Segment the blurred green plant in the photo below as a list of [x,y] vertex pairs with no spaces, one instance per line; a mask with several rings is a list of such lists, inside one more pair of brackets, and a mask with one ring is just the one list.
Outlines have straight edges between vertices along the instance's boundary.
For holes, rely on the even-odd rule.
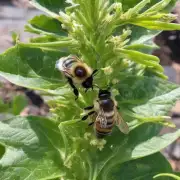
[[180,178],[179,176],[172,174],[165,173],[163,174],[159,174],[153,177],[154,179],[159,177],[166,176],[171,177],[176,180],[179,180]]
[[0,99],[0,113],[6,113],[14,115],[19,115],[24,108],[28,105],[28,101],[26,97],[23,95],[14,95],[13,99],[12,100],[12,101],[4,103],[2,99]]
[[[36,117],[16,117],[0,122],[0,174],[2,180],[72,180],[107,180],[119,179],[124,180],[141,179],[152,180],[155,175],[163,173],[173,173],[169,163],[159,152],[174,141],[180,136],[180,130],[162,136],[158,135],[163,125],[174,127],[176,126],[169,120],[168,113],[180,95],[180,87],[167,81],[158,58],[149,54],[156,47],[151,39],[162,30],[180,30],[180,25],[170,23],[177,17],[167,12],[175,5],[175,0],[97,0],[69,0],[65,1],[55,0],[32,0],[31,3],[51,16],[43,15],[37,16],[30,20],[25,30],[40,36],[30,39],[29,43],[20,43],[16,35],[16,45],[0,55],[0,75],[15,84],[25,87],[44,91],[49,94],[48,102],[51,109],[51,114],[48,118]],[[98,93],[98,89],[86,92],[79,86],[80,96],[76,102],[74,96],[65,79],[55,67],[56,62],[60,57],[75,54],[93,68],[99,70],[93,81],[101,88],[106,88],[111,85],[112,92],[118,103],[122,115],[129,125],[130,131],[129,135],[123,135],[115,126],[111,136],[99,141],[96,137],[92,127],[88,127],[87,122],[79,122],[83,113],[82,108],[92,104]],[[169,176],[158,179],[168,180]]]

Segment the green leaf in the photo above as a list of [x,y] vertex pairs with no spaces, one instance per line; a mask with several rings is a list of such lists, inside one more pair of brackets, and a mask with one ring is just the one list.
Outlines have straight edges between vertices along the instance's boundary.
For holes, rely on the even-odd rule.
[[142,0],[133,7],[129,9],[126,13],[127,14],[131,16],[129,17],[132,17],[136,15],[141,13],[144,8],[148,6],[146,5],[150,3],[150,0]]
[[[170,6],[170,1],[172,4],[172,1],[170,0],[161,0],[161,1],[157,3],[151,7],[146,11],[145,12],[145,13],[158,12],[162,10],[168,6],[169,4]],[[173,4],[175,2],[174,0]]]
[[[127,162],[114,168],[110,176],[106,177],[106,179],[110,179],[114,180],[118,179],[125,180],[136,180],[134,179],[143,180],[152,180],[154,175],[155,175],[158,173],[164,172],[171,173],[172,171],[171,167],[168,161],[159,153],[152,155],[140,159]],[[169,180],[169,178],[163,178],[165,179],[160,179],[163,180]]]
[[162,72],[164,71],[161,65],[159,65],[159,59],[155,56],[147,54],[142,53],[137,51],[124,49],[119,49],[115,50],[120,54],[126,58],[139,64],[143,65],[148,68],[154,72],[162,73],[162,76],[165,80],[166,78],[166,77]]
[[[137,63],[143,63],[143,61],[144,60],[149,60],[150,61],[146,63],[148,67],[148,65],[150,66],[154,65],[153,62],[159,63],[159,58],[155,56],[147,54],[141,53],[136,51],[130,50],[121,49],[120,51],[128,57],[133,60],[134,58],[134,61],[137,61]],[[141,59],[139,58],[143,59],[143,60],[139,60],[137,59]],[[158,63],[157,65],[159,65]]]
[[5,153],[5,146],[1,144],[0,145],[0,160]]
[[131,21],[132,24],[139,26],[144,27],[148,29],[155,30],[180,30],[180,25],[178,24],[173,23],[169,23],[158,21],[140,21],[136,20],[138,21],[134,20],[136,21]]
[[[180,98],[180,88],[176,85],[170,83],[153,77],[143,77],[144,72],[150,71],[163,77],[163,70],[159,63],[158,59],[150,55],[141,53],[145,50],[149,51],[152,45],[149,39],[160,30],[164,29],[173,29],[179,26],[164,22],[166,21],[170,22],[171,16],[165,16],[161,13],[161,17],[157,20],[158,15],[150,19],[157,19],[152,22],[147,18],[140,16],[136,18],[127,15],[137,15],[137,12],[143,13],[156,3],[156,5],[148,11],[153,11],[157,8],[160,12],[165,6],[165,11],[176,2],[172,0],[170,6],[166,6],[169,0],[161,1],[162,3],[157,5],[159,1],[153,0],[144,7],[148,1],[132,0],[118,0],[123,4],[115,4],[109,8],[108,1],[89,0],[85,1],[79,0],[75,1],[67,0],[68,3],[72,2],[70,9],[66,9],[67,15],[61,11],[59,16],[59,11],[65,6],[65,1],[57,0],[33,0],[30,2],[37,7],[52,16],[55,20],[43,15],[34,18],[27,27],[27,30],[43,36],[34,39],[28,44],[21,43],[17,42],[17,45],[0,55],[0,75],[4,77],[15,84],[30,88],[41,90],[58,95],[63,95],[51,101],[53,117],[57,121],[49,119],[37,117],[15,117],[7,121],[0,122],[0,142],[6,149],[0,160],[0,172],[2,180],[48,180],[52,179],[83,180],[100,180],[125,178],[136,179],[143,177],[150,178],[157,173],[170,172],[169,166],[163,159],[161,155],[152,155],[158,152],[180,137],[180,130],[162,136],[158,135],[162,124],[165,124],[165,116],[176,100]],[[106,70],[103,65],[103,59],[111,71],[110,64],[117,66],[117,71],[112,71],[112,75],[104,77],[105,71],[98,72],[97,79],[102,82],[97,84],[106,87],[111,83],[109,76],[113,78],[123,74],[119,84],[115,86],[115,92],[118,88],[119,94],[117,97],[118,104],[123,117],[128,124],[131,132],[127,135],[122,134],[117,127],[113,127],[112,135],[103,139],[97,139],[94,131],[95,127],[88,126],[88,122],[84,122],[80,121],[83,106],[89,104],[94,101],[97,94],[97,90],[86,93],[80,89],[80,97],[76,103],[66,88],[66,82],[59,71],[55,67],[56,61],[63,56],[69,55],[68,50],[77,54],[90,64],[99,69],[103,67]],[[136,24],[128,26],[129,28],[137,26],[147,27],[158,31],[148,31],[144,28],[138,27],[137,30],[141,29],[136,36],[132,33],[131,39],[128,44],[129,31],[123,31],[128,33],[118,37],[113,37],[114,41],[108,44],[108,39],[111,39],[113,29],[118,25],[123,25],[121,31],[126,27],[128,22]],[[61,36],[61,25],[57,20],[63,22],[63,27],[67,29],[69,33],[67,37]],[[157,158],[163,165],[155,164],[152,158]],[[127,76],[128,72],[130,74],[138,74],[131,77]],[[122,66],[121,72],[119,73],[118,65]],[[144,163],[148,165],[149,169],[145,169]],[[157,23],[162,20],[159,29]],[[129,172],[132,168],[135,172],[132,174]],[[123,61],[116,64],[116,60]],[[150,171],[153,174],[147,175]],[[140,169],[135,170],[136,166]],[[142,164],[139,168],[138,164]],[[123,170],[123,165],[126,170]],[[124,57],[128,59],[121,59]]]
[[14,97],[12,103],[12,113],[15,115],[19,115],[22,110],[28,105],[28,102],[27,97],[26,97],[23,95],[18,95]]
[[33,43],[45,43],[58,41],[58,39],[54,37],[47,35],[43,35],[45,36],[35,37],[30,39],[30,42]]
[[[129,1],[123,0],[110,0],[113,2],[121,2],[123,5],[123,9],[125,10],[129,10],[127,9],[132,8],[136,5],[142,1],[143,0],[127,0]],[[167,5],[165,9],[168,10],[172,9],[174,6],[177,0],[171,0],[169,4]],[[151,0],[149,4],[147,4],[146,9],[147,9],[155,4],[158,4],[156,3],[160,2],[164,0]]]
[[66,35],[66,34],[65,30],[62,29],[61,24],[59,21],[53,18],[49,17],[45,15],[39,15],[41,16],[36,16],[32,19],[29,22],[32,27],[38,30],[39,34],[41,31],[41,34],[46,34],[54,36],[62,36]]
[[125,49],[138,51],[142,52],[146,54],[150,54],[154,51],[152,50],[158,49],[158,46],[154,45],[155,44],[150,45],[142,44],[136,44],[132,45],[128,45],[124,47]]
[[140,114],[146,116],[146,117],[151,116],[159,116],[168,115],[168,111],[174,106],[176,101],[180,99],[180,88],[176,88],[178,89],[175,89],[166,94],[164,93],[161,95],[153,97],[155,98],[150,99],[145,103],[136,107],[132,109],[138,114]]
[[5,153],[0,160],[0,168],[1,180],[25,180],[23,179],[30,180],[51,179],[63,176],[65,173],[62,161],[60,154],[60,148],[63,144],[61,138],[57,125],[52,121],[48,119],[44,118],[36,117],[17,117],[4,122],[4,123],[0,122],[0,140],[4,145],[6,149]]
[[180,172],[174,172],[175,175],[180,176]]
[[162,174],[158,174],[152,178],[157,179],[155,178],[161,179],[158,177],[163,177],[163,179],[166,177],[170,177],[176,180],[180,180],[180,176],[174,175],[176,174],[164,173],[160,173]]
[[99,143],[92,135],[88,136],[86,135],[89,131],[87,128],[87,123],[72,121],[61,122],[58,130],[58,123],[45,118],[35,117],[15,117],[15,118],[1,122],[0,123],[0,143],[4,144],[6,151],[2,158],[0,160],[0,172],[2,180],[25,180],[54,179],[58,177],[62,177],[66,179],[74,179],[81,180],[89,178],[90,179],[105,179],[106,176],[112,176],[115,168],[116,167],[123,163],[131,160],[141,158],[156,153],[174,141],[179,137],[180,133],[179,131],[161,136],[156,135],[159,131],[159,127],[151,124],[145,125],[137,128],[128,135],[124,135],[115,127],[112,136],[106,138],[106,144],[102,146],[103,150],[99,150],[95,142]]
[[[100,180],[109,179],[106,177],[111,177],[115,168],[121,164],[128,161],[135,159],[141,158],[155,153],[159,151],[165,147],[173,141],[179,137],[180,133],[179,131],[169,134],[161,136],[157,136],[159,131],[160,127],[152,124],[143,125],[130,132],[130,135],[124,135],[115,128],[111,136],[106,138],[106,143],[103,147],[101,140],[100,142],[89,135],[88,134],[88,130],[84,124],[77,123],[76,121],[67,121],[60,124],[60,131],[62,135],[65,145],[65,160],[65,166],[69,167],[75,175],[76,179],[87,179],[88,176],[90,180],[91,179],[96,179]],[[104,148],[100,151],[98,148]],[[73,133],[73,136],[70,134]]]
[[62,94],[66,91],[68,91],[63,87],[64,85],[64,79],[62,79],[62,76],[60,72],[55,68],[55,64],[58,59],[63,56],[66,56],[66,53],[60,52],[59,51],[45,50],[38,48],[34,48],[24,47],[20,45],[16,45],[15,47],[11,48],[4,53],[0,55],[0,75],[2,76],[11,82],[20,86],[26,87],[28,88],[41,90],[57,94]]
[[1,98],[0,101],[0,113],[8,112],[10,107],[9,108],[9,104],[5,104],[2,100]]
[[152,42],[152,38],[157,35],[158,35],[160,31],[150,30],[143,27],[133,26],[132,24],[131,28],[132,32],[129,44],[131,45],[134,44],[144,44],[145,42],[149,42],[151,40]]
[[[152,99],[157,98],[163,95],[165,95],[177,90],[178,92],[179,90],[178,85],[172,83],[158,78],[153,77],[149,77],[143,76],[145,77],[139,76],[127,76],[129,77],[124,77],[124,79],[121,79],[120,83],[115,86],[118,90],[119,91],[119,95],[115,98],[120,102],[118,103],[124,105],[122,106],[131,105],[135,105],[135,106],[143,104],[147,102]],[[171,101],[170,99],[178,99],[180,95],[180,94],[177,93],[177,96],[175,97],[170,96],[169,99]]]
[[[140,52],[148,54],[152,54],[153,50],[154,50],[158,48],[158,46],[156,46],[152,39],[161,32],[158,30],[150,30],[143,27],[133,25],[129,25],[124,27],[124,28],[128,29],[126,28],[130,27],[132,32],[129,38],[129,41],[126,46],[123,47],[126,49],[140,51]],[[122,29],[122,27],[120,27],[116,29],[116,34],[120,34]]]
[[47,13],[48,13],[54,16],[54,15],[58,15],[61,9],[62,10],[67,4],[66,5],[65,0],[47,0],[49,1],[45,0],[31,0],[31,2],[30,3],[34,5],[36,8],[46,12]]
[[[152,45],[152,38],[158,34],[159,34],[161,30],[170,29],[178,29],[179,27],[178,25],[170,24],[169,25],[166,23],[160,22],[154,23],[156,22],[148,21],[145,25],[143,22],[139,21],[136,22],[138,23],[132,23],[135,25],[130,25],[124,26],[124,28],[130,27],[132,32],[130,40],[128,44],[131,45],[141,44],[145,44],[150,42]],[[176,2],[176,0],[151,0],[151,3],[147,4],[145,10],[149,8],[152,10],[157,9],[158,13],[159,12],[158,8],[166,7],[164,11],[168,11],[173,8]],[[138,3],[142,1],[138,0],[127,0],[129,1],[121,0],[115,0],[122,3],[123,5],[123,9],[125,10],[129,10],[127,9],[132,8]],[[150,50],[139,50],[142,52],[147,52],[151,53],[152,51],[152,49],[148,49]],[[118,29],[117,27],[116,33],[120,32],[123,28],[123,27],[119,27]],[[169,4],[169,5],[166,4],[170,3]],[[161,26],[158,25],[160,24]]]
[[[136,127],[143,123],[151,122],[158,123],[166,125],[173,127],[173,124],[167,120],[169,119],[166,116],[168,115],[169,111],[174,105],[179,98],[180,100],[180,89],[177,85],[164,80],[159,79],[154,77],[146,77],[130,76],[121,80],[121,81],[117,86],[118,92],[119,90],[119,95],[116,96],[116,100],[118,101],[120,112],[124,115],[124,119],[127,119],[132,125]],[[139,119],[136,122],[135,119]]]

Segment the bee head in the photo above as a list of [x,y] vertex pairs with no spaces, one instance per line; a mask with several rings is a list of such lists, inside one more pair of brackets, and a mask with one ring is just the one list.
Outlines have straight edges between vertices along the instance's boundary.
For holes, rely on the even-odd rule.
[[82,84],[83,87],[87,89],[94,87],[93,86],[93,77],[91,76],[87,78]]
[[98,96],[100,100],[101,99],[107,99],[111,98],[111,92],[107,90],[104,90],[100,89],[99,92]]
[[87,91],[90,87],[91,88],[93,89],[93,76],[95,75],[98,70],[94,70],[91,75],[91,76],[88,77],[82,84],[83,87],[86,88]]

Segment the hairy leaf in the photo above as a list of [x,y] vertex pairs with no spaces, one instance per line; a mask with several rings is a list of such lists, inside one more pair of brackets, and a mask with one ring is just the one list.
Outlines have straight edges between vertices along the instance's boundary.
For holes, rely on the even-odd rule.
[[[159,127],[151,124],[144,125],[134,130],[127,136],[121,133],[115,128],[111,136],[106,138],[107,143],[103,147],[102,142],[97,141],[87,134],[86,129],[79,124],[70,120],[69,122],[64,122],[60,124],[60,130],[65,144],[66,150],[66,166],[70,168],[74,172],[76,179],[81,179],[88,177],[91,179],[105,179],[105,177],[110,176],[114,168],[125,162],[135,159],[141,158],[159,151],[159,150],[163,148],[168,144],[175,140],[180,135],[178,130],[175,134],[168,134],[161,137],[155,135],[159,132]],[[82,138],[87,137],[87,142]],[[73,137],[69,134],[73,131]],[[100,151],[96,148],[104,148]],[[73,150],[76,149],[76,151]]]
[[147,104],[150,99],[155,99],[163,95],[171,93],[171,90],[173,93],[173,90],[177,92],[176,96],[169,96],[169,101],[171,101],[171,97],[173,101],[174,100],[178,99],[180,95],[178,92],[179,91],[178,85],[172,83],[165,80],[162,80],[158,78],[153,77],[149,77],[143,76],[145,77],[139,76],[130,76],[122,78],[119,84],[115,85],[118,88],[119,94],[117,97],[117,99],[119,102],[119,104],[128,105],[139,105],[143,104],[147,102]]
[[[31,0],[33,5],[49,14],[52,18],[44,15],[33,18],[26,28],[27,31],[42,35],[33,39],[27,44],[16,41],[16,46],[8,50],[0,56],[0,75],[4,77],[15,84],[30,88],[41,90],[58,95],[50,102],[52,115],[49,119],[37,117],[15,117],[0,123],[0,172],[2,180],[57,180],[61,179],[72,180],[137,179],[151,179],[157,173],[172,173],[169,165],[160,154],[155,154],[180,137],[180,130],[160,136],[161,125],[168,125],[173,127],[172,123],[167,121],[167,114],[176,100],[180,98],[180,87],[155,77],[156,74],[164,78],[163,69],[159,64],[157,57],[142,53],[149,52],[154,48],[150,39],[162,29],[179,29],[178,25],[168,23],[175,19],[173,15],[165,14],[174,4],[176,0],[141,0],[118,0],[114,1],[102,0],[77,0],[73,1],[51,0]],[[113,95],[116,95],[120,112],[129,126],[131,132],[127,135],[122,134],[115,125],[111,135],[102,140],[96,138],[95,126],[88,126],[88,122],[80,121],[84,106],[91,105],[97,99],[99,88],[105,89],[115,83],[111,90]],[[72,94],[67,89],[68,85],[65,79],[55,67],[56,61],[60,58],[69,54],[74,53],[94,69],[98,70],[94,78],[94,89],[84,93],[84,88],[79,88],[79,99],[75,102]],[[63,10],[67,2],[73,5]],[[62,27],[67,30],[67,36],[63,33]],[[111,2],[118,2],[111,6]],[[91,117],[90,122],[96,120]],[[159,164],[155,162],[154,158],[158,160]]]
[[[91,136],[87,136],[88,132],[86,123],[80,123],[76,121],[70,121],[62,122],[58,129],[57,122],[45,118],[35,117],[16,117],[14,118],[0,123],[0,143],[4,144],[6,150],[0,161],[0,172],[2,180],[21,180],[28,179],[26,180],[54,179],[58,177],[63,177],[69,179],[73,177],[73,179],[81,180],[89,178],[90,179],[104,179],[105,176],[113,176],[114,172],[114,168],[127,161],[144,157],[157,152],[172,142],[180,136],[179,131],[161,136],[156,135],[160,128],[151,124],[145,125],[138,128],[131,132],[128,136],[121,133],[116,128],[111,136],[106,139],[107,143],[105,145],[97,146],[101,144]],[[162,167],[161,171],[167,169]],[[100,151],[98,148],[104,148]]]
[[24,118],[20,117],[16,117],[16,118],[0,123],[0,142],[4,144],[5,148],[6,148],[5,153],[0,160],[0,168],[1,180],[25,180],[32,180],[49,179],[63,176],[65,173],[64,168],[62,165],[62,160],[60,154],[61,153],[59,147],[63,145],[58,128],[54,122],[49,120],[45,118],[31,117]]
[[47,0],[49,1],[45,0],[31,0],[31,4],[32,4],[37,8],[48,13],[52,15],[58,15],[60,10],[62,10],[65,6],[66,5],[65,0]]
[[176,126],[171,122],[167,116],[177,100],[180,99],[180,88],[176,85],[167,81],[163,80],[153,77],[146,77],[130,76],[123,79],[117,86],[119,93],[116,97],[118,102],[121,114],[123,114],[125,119],[130,122],[131,129],[138,126],[143,123],[151,122],[158,123],[172,127]]
[[143,27],[145,27],[151,30],[180,30],[180,26],[179,24],[171,23],[167,23],[159,21],[138,21],[140,22],[136,21],[132,21],[132,24]]
[[[58,20],[52,18],[45,15],[39,15],[41,16],[36,16],[32,19],[29,22],[29,23],[32,27],[31,29],[33,28],[38,31],[38,35],[40,32],[41,34],[45,34],[53,36],[61,36],[66,35],[65,31],[62,29],[61,24]],[[26,30],[32,32],[27,26]]]
[[57,94],[61,94],[65,92],[65,90],[63,90],[64,82],[63,84],[64,81],[61,74],[55,67],[56,61],[61,57],[67,54],[65,53],[49,50],[45,50],[38,48],[34,48],[24,47],[20,45],[16,45],[16,46],[6,51],[4,54],[0,55],[0,61],[1,65],[0,70],[0,75],[2,76],[11,82],[15,84],[33,89],[43,90],[49,92],[51,92]]
[[[166,172],[171,173],[172,171],[171,167],[168,161],[159,153],[146,157],[136,160],[130,161],[122,164],[118,166],[112,170],[111,176],[106,176],[105,179],[110,179],[114,180],[118,179],[125,180],[131,180],[135,179],[142,180],[146,179],[147,180],[152,180],[154,175],[161,172]],[[161,177],[160,180],[170,180],[167,177],[163,179]]]

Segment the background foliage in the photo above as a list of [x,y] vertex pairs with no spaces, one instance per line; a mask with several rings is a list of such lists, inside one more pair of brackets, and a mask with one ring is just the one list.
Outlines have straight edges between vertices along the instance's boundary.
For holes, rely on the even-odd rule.
[[[34,17],[25,28],[26,31],[40,35],[36,38],[32,38],[28,44],[21,43],[16,36],[16,45],[0,55],[0,75],[13,83],[21,86],[44,91],[51,97],[49,103],[52,113],[48,118],[38,117],[23,117],[15,116],[0,123],[0,174],[2,180],[40,180],[75,179],[82,180],[87,179],[91,180],[122,179],[126,180],[133,179],[152,179],[157,173],[173,173],[169,164],[159,151],[175,141],[180,135],[179,129],[169,134],[159,135],[162,125],[175,127],[168,117],[168,112],[180,96],[180,87],[167,81],[162,68],[159,64],[159,59],[149,54],[156,47],[150,39],[162,30],[169,30],[180,29],[180,25],[169,23],[176,17],[167,13],[176,1],[166,0],[159,1],[135,0],[128,1],[86,0],[63,1],[55,0],[32,0],[31,3],[48,14]],[[74,96],[66,81],[54,66],[59,57],[77,53],[90,67],[100,69],[93,82],[105,89],[109,84],[113,87],[112,92],[119,104],[121,113],[128,124],[131,131],[129,135],[124,135],[115,127],[111,136],[103,140],[97,140],[92,127],[88,127],[86,122],[78,122],[83,112],[82,108],[92,104],[97,95],[98,89],[84,93],[83,89],[79,87],[80,95],[78,101],[74,101]],[[19,112],[15,105],[13,111],[15,115]],[[163,180],[170,179],[169,177],[158,177]]]

